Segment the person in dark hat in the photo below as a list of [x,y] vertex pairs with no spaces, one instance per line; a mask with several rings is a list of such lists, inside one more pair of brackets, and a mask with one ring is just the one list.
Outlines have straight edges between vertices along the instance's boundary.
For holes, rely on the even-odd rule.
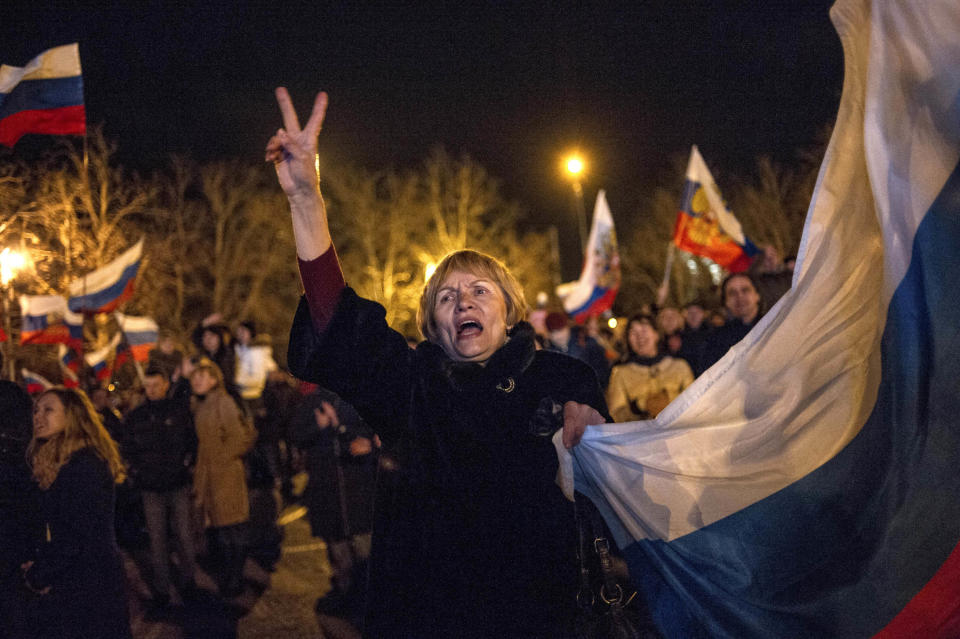
[[562,353],[578,359],[590,365],[596,374],[602,389],[606,389],[610,374],[610,367],[605,355],[605,350],[596,340],[589,336],[585,327],[577,325],[572,327],[567,316],[564,312],[553,311],[547,315],[545,322],[548,333],[548,340],[544,349]]
[[228,327],[219,313],[214,313],[203,320],[194,330],[192,334],[192,341],[202,355],[208,358],[218,366],[223,376],[224,388],[228,394],[239,401],[240,397],[235,381],[236,365],[234,349],[232,343],[233,337]]

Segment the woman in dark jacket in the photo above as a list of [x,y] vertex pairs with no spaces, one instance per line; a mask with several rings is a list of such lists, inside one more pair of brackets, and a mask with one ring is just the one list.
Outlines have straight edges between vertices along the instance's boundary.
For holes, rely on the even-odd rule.
[[382,605],[381,616],[373,619],[367,634],[400,637],[559,637],[570,631],[577,582],[574,510],[555,482],[558,466],[552,435],[563,427],[564,444],[572,447],[587,424],[605,422],[605,403],[593,371],[580,360],[535,349],[533,328],[523,320],[527,308],[519,284],[499,261],[474,251],[460,251],[445,258],[425,287],[417,317],[426,341],[411,351],[403,336],[386,325],[384,308],[345,288],[332,247],[314,165],[316,142],[327,99],[320,93],[308,124],[301,130],[285,89],[277,89],[285,126],[267,145],[267,159],[275,162],[280,182],[290,201],[306,297],[300,304],[291,333],[288,361],[293,374],[338,392],[388,441],[401,438],[409,443],[409,467],[403,496],[405,520],[391,529],[392,539],[375,543],[373,562],[378,563],[377,543],[388,548],[385,600],[372,593],[371,600]]
[[40,486],[40,509],[42,526],[36,558],[25,565],[24,577],[28,586],[40,595],[40,611],[35,623],[39,636],[53,638],[111,639],[131,636],[125,595],[124,572],[114,536],[114,485],[123,480],[125,473],[118,451],[89,400],[82,391],[56,387],[44,392],[37,400],[34,412],[34,433],[28,452],[34,478]]

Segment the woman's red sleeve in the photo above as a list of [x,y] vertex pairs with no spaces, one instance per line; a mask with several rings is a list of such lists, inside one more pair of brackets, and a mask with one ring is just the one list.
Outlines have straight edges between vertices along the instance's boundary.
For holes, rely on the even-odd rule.
[[305,261],[298,258],[298,263],[305,294],[313,325],[318,333],[323,333],[332,317],[341,293],[346,285],[335,249],[331,243],[330,249],[313,260]]

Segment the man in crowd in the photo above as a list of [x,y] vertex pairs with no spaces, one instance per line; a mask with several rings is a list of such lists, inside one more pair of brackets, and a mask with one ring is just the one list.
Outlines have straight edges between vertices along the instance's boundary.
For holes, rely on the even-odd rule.
[[712,328],[707,321],[707,314],[702,301],[696,300],[687,304],[684,308],[683,314],[685,322],[685,327],[681,333],[682,339],[682,345],[678,355],[687,361],[696,377],[703,373],[703,352],[712,332]]
[[605,349],[589,336],[584,328],[579,326],[571,327],[568,317],[565,313],[554,311],[547,315],[545,322],[548,333],[548,340],[545,349],[563,353],[581,360],[591,366],[595,372],[601,387],[605,390],[609,381],[610,369],[605,354]]
[[0,380],[0,438],[0,637],[20,639],[34,636],[28,620],[27,602],[22,593],[22,565],[34,555],[36,530],[40,526],[39,491],[27,462],[27,448],[31,438],[33,405],[28,394],[13,382]]
[[150,350],[148,356],[148,367],[156,365],[165,370],[169,379],[173,379],[175,373],[180,366],[183,358],[183,354],[179,348],[173,333],[168,330],[164,330],[160,332],[156,347]]
[[678,308],[671,306],[665,306],[659,310],[656,316],[657,328],[662,335],[663,349],[666,353],[673,357],[681,357],[680,352],[682,348],[684,324],[684,320],[683,316]]
[[755,283],[756,289],[763,301],[761,312],[765,313],[791,288],[793,272],[791,268],[787,268],[778,250],[773,245],[763,245],[763,251],[753,259],[749,272]]
[[331,591],[317,602],[317,611],[324,617],[331,616],[347,618],[358,624],[364,608],[366,564],[370,556],[374,493],[376,488],[377,458],[374,433],[354,409],[335,394],[323,388],[317,388],[300,403],[293,416],[290,434],[292,442],[306,454],[305,464],[309,477],[304,497],[312,534],[325,540],[332,570]]
[[165,369],[159,366],[150,366],[144,376],[145,402],[125,416],[123,449],[133,483],[141,491],[145,518],[150,541],[154,602],[161,611],[169,606],[171,582],[169,565],[170,553],[167,537],[168,526],[172,528],[176,540],[182,581],[181,594],[189,594],[195,587],[195,551],[192,530],[191,489],[191,467],[196,458],[197,439],[188,403],[167,398],[170,384]]
[[723,326],[716,329],[709,338],[703,351],[702,369],[705,370],[718,360],[735,344],[745,336],[761,317],[761,308],[762,298],[752,277],[744,272],[729,275],[722,283],[722,303],[729,316],[728,320]]

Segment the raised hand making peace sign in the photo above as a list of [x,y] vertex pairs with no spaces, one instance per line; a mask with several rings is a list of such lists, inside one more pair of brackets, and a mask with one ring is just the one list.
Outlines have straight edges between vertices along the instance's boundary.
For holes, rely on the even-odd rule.
[[265,159],[274,163],[280,185],[290,202],[298,254],[302,260],[311,260],[325,252],[331,244],[324,206],[319,190],[316,162],[318,136],[324,120],[327,104],[327,94],[321,91],[316,97],[310,117],[304,128],[300,128],[299,120],[286,88],[278,87],[275,93],[281,112],[284,126],[267,142]]

